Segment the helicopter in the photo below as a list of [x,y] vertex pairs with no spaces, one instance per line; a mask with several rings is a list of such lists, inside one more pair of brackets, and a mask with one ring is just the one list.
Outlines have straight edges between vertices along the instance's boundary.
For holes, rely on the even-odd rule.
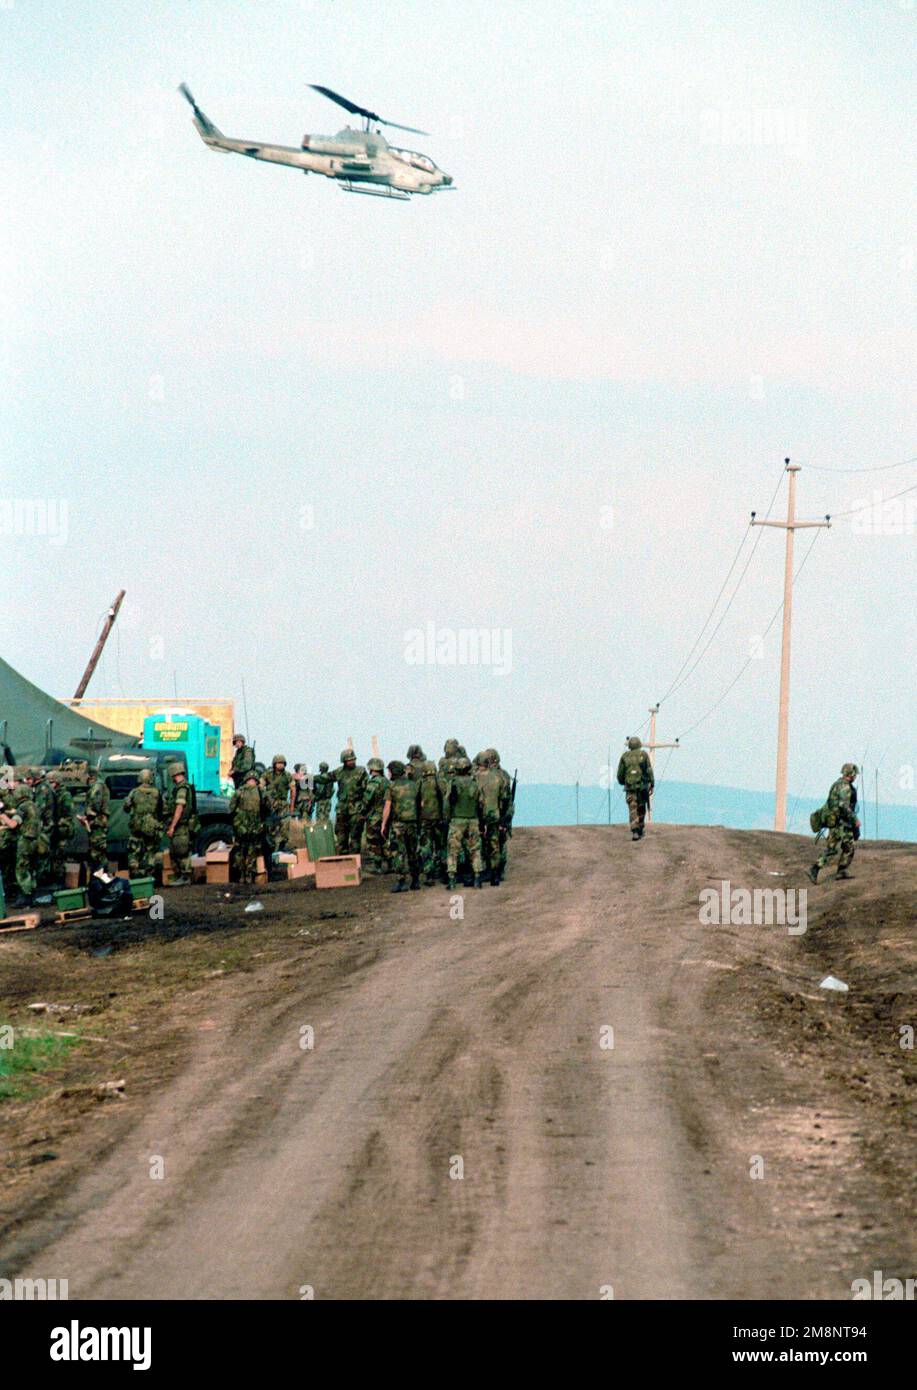
[[366,194],[407,201],[415,194],[429,194],[449,189],[454,181],[426,155],[391,145],[380,130],[382,125],[419,135],[427,135],[422,131],[386,120],[326,87],[309,84],[311,88],[361,119],[361,130],[346,127],[333,136],[304,135],[299,148],[226,137],[200,109],[188,88],[183,82],[178,89],[192,107],[194,124],[205,144],[213,150],[239,153],[255,159],[287,166],[334,179],[345,192]]

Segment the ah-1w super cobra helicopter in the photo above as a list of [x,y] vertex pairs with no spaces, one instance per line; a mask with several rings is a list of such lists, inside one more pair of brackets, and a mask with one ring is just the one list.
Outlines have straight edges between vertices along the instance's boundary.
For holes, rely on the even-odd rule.
[[336,180],[345,191],[408,200],[411,194],[426,194],[447,189],[452,185],[452,178],[441,170],[424,154],[392,147],[377,127],[384,125],[422,135],[426,133],[384,119],[323,86],[309,85],[350,112],[363,118],[360,131],[348,127],[331,137],[304,135],[299,148],[226,137],[199,108],[187,87],[183,84],[178,88],[192,107],[195,125],[204,142],[213,150],[235,152],[260,160],[289,166],[307,173],[318,173]]

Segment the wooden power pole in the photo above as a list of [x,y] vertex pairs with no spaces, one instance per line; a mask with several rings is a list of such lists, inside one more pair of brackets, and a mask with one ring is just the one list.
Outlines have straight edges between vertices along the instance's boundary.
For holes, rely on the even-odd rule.
[[82,698],[92,677],[125,595],[123,588],[118,593],[112,605],[108,611],[103,627],[83,675],[78,685],[73,698],[77,700]]
[[783,615],[776,774],[775,811],[775,830],[782,833],[786,830],[788,726],[792,603],[794,534],[796,529],[819,527],[830,527],[830,516],[821,521],[799,521],[796,517],[796,475],[802,466],[792,464],[787,457],[785,464],[789,484],[787,518],[785,522],[765,520],[758,521],[753,511],[750,524],[786,529]]
[[[655,775],[655,759],[654,755],[657,748],[668,748],[673,749],[681,746],[677,738],[674,743],[656,743],[656,718],[659,708],[659,703],[649,709],[650,717],[650,737],[648,742],[644,745],[648,750],[651,765]],[[652,801],[650,800],[646,814],[646,823],[652,823]]]

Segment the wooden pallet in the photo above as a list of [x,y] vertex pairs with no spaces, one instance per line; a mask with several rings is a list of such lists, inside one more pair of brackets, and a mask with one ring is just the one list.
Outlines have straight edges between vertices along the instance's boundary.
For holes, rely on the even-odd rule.
[[56,913],[53,920],[55,924],[63,924],[69,922],[89,919],[93,916],[92,909],[88,907],[78,909],[73,909],[60,911]]
[[0,934],[27,931],[37,928],[40,922],[40,912],[27,912],[22,914],[0,919]]

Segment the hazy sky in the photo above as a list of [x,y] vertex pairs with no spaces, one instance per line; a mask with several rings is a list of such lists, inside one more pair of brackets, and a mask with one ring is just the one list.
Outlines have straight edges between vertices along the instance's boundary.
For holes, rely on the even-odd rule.
[[[4,657],[51,693],[71,694],[115,590],[128,589],[122,616],[90,694],[239,696],[243,673],[258,753],[332,759],[351,733],[362,757],[374,732],[390,757],[418,738],[430,754],[454,733],[473,751],[493,743],[526,780],[594,780],[682,666],[755,508],[763,515],[787,454],[804,465],[841,468],[890,463],[916,455],[913,77],[917,9],[910,0],[530,3],[147,3],[0,0],[3,56],[3,451]],[[916,492],[909,511],[865,527],[844,519],[820,535],[795,592],[790,792],[820,793],[847,759],[881,761],[884,797],[913,801],[905,769],[917,763],[914,725]],[[226,134],[288,143],[342,126],[345,115],[305,85],[322,82],[432,136],[409,139],[455,178],[455,191],[406,204],[346,195],[327,180],[207,151],[174,87],[183,79]],[[742,679],[671,760],[670,776],[767,788],[774,778],[779,620]],[[702,664],[660,710],[659,737],[682,736],[721,694],[753,651],[782,594],[784,532],[765,530],[743,585]],[[800,515],[816,518],[917,482],[917,465],[869,474],[800,473]],[[447,656],[464,629],[497,633],[488,664],[413,663],[408,656]],[[25,536],[10,510],[17,499],[50,503],[48,536]]]

